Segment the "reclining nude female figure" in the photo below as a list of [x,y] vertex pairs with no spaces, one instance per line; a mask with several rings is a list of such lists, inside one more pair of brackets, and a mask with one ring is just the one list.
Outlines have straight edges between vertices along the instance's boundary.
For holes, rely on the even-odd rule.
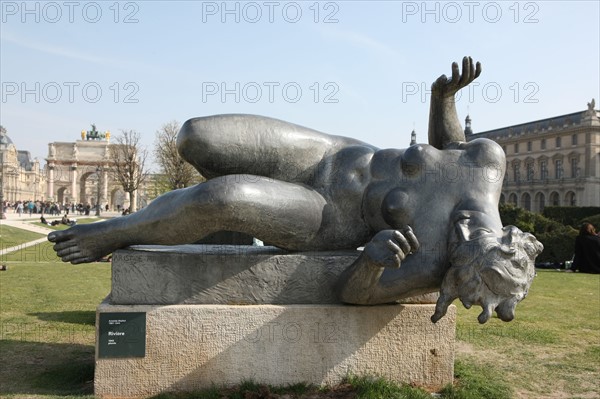
[[337,289],[341,301],[358,304],[387,303],[418,294],[442,290],[432,321],[442,318],[453,299],[459,298],[467,308],[477,303],[484,308],[478,320],[483,323],[488,320],[494,310],[502,320],[512,320],[516,303],[525,297],[534,275],[533,261],[542,248],[536,238],[513,227],[502,227],[498,211],[498,202],[505,169],[505,154],[495,142],[481,139],[467,143],[456,113],[453,95],[480,75],[481,67],[466,56],[462,63],[462,75],[457,64],[452,64],[452,77],[441,76],[433,83],[429,123],[429,145],[414,145],[406,149],[381,149],[354,139],[326,134],[275,119],[251,115],[223,115],[195,118],[184,123],[178,137],[179,153],[209,180],[195,186],[165,193],[139,212],[92,225],[77,225],[67,230],[50,233],[48,237],[62,261],[74,263],[91,262],[120,248],[136,244],[157,244],[170,245],[192,243],[214,232],[226,230],[246,233],[278,247],[292,251],[350,249],[365,246],[362,254],[341,276]]

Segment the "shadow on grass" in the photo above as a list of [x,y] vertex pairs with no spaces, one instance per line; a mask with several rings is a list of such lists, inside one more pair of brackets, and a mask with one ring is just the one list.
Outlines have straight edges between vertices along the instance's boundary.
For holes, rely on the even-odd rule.
[[11,394],[44,395],[93,395],[94,365],[94,347],[76,344],[29,342],[9,340],[0,340],[0,356],[2,360],[2,367],[0,367],[0,395]]
[[50,312],[30,313],[27,315],[37,317],[39,320],[53,322],[61,322],[75,324],[88,325],[95,326],[95,321],[96,315],[94,311],[65,311],[61,312]]

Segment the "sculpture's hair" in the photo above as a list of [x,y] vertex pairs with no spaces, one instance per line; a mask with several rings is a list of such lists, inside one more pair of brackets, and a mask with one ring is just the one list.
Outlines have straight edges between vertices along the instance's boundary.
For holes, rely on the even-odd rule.
[[452,244],[450,250],[450,266],[443,280],[435,313],[432,317],[433,323],[444,316],[449,305],[458,297],[467,309],[476,303],[484,309],[478,318],[480,323],[485,323],[495,310],[499,318],[505,321],[513,320],[515,307],[527,294],[535,273],[534,259],[544,248],[533,235],[525,233],[513,226],[505,226],[501,238],[489,233],[471,235],[470,239]]

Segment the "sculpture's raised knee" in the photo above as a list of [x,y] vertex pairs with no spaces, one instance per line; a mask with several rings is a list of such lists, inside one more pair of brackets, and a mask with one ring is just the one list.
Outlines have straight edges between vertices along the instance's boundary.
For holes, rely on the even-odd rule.
[[204,177],[210,178],[215,176],[215,166],[217,160],[213,159],[215,154],[219,154],[218,145],[218,132],[213,123],[211,123],[211,117],[200,117],[187,120],[182,126],[179,132],[176,143],[178,152],[183,159],[194,166]]
[[180,155],[187,161],[193,164],[195,163],[197,156],[201,155],[202,151],[197,151],[206,144],[205,135],[206,129],[203,128],[202,118],[194,118],[186,121],[182,126],[177,137],[177,149]]

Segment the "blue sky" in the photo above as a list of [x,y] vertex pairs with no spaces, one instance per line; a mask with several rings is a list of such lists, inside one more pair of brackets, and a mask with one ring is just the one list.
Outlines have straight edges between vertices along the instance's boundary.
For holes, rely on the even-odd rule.
[[420,142],[426,142],[430,84],[441,74],[450,74],[450,64],[468,54],[484,66],[477,85],[462,91],[456,105],[461,121],[469,112],[476,132],[583,110],[592,97],[600,101],[600,10],[598,1],[458,1],[454,2],[390,1],[297,1],[216,2],[208,1],[98,1],[42,2],[2,1],[0,79],[2,84],[0,121],[19,149],[29,150],[34,157],[45,158],[51,141],[74,141],[93,123],[115,135],[123,129],[140,131],[145,145],[152,149],[156,130],[173,119],[182,123],[190,117],[226,113],[255,113],[282,119],[329,133],[350,136],[382,147],[406,147],[415,128]]

